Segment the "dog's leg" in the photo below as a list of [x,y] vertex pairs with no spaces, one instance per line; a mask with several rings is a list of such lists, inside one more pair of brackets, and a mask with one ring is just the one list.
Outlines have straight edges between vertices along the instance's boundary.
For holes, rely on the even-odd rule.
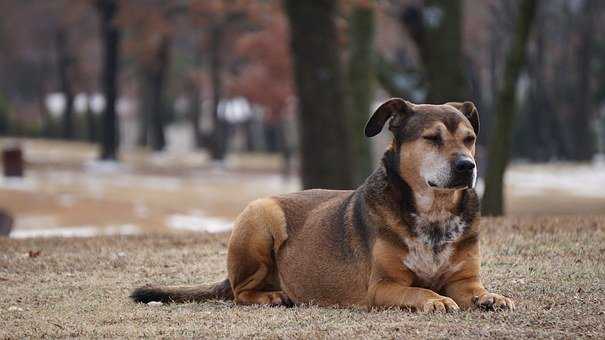
[[442,296],[431,290],[417,287],[411,287],[414,276],[412,272],[404,266],[401,256],[402,251],[390,242],[382,239],[378,239],[373,248],[374,259],[368,292],[369,306],[394,307],[399,307],[410,308],[417,311],[424,312],[440,312],[455,311],[459,308],[455,301],[448,297]]
[[229,243],[228,252],[228,272],[236,303],[245,304],[288,305],[293,304],[280,287],[274,256],[275,252],[287,237],[285,230],[285,220],[283,212],[275,202],[269,199],[254,201],[244,210],[235,223]]
[[409,308],[421,312],[442,312],[455,311],[459,309],[458,305],[450,298],[438,294],[428,289],[413,287],[407,287],[394,282],[387,282],[381,281],[372,288],[373,292],[370,306],[391,307],[398,307]]
[[477,307],[490,310],[495,309],[514,309],[514,302],[508,298],[498,294],[488,292],[483,286],[478,276],[471,276],[471,277],[460,279],[454,282],[450,282],[445,288],[444,292],[463,308],[468,309],[473,307]]
[[465,257],[462,268],[448,280],[443,289],[444,293],[455,301],[460,306],[465,309],[473,308],[474,307],[491,310],[496,309],[514,309],[514,302],[510,299],[499,294],[491,293],[486,290],[481,282],[479,275],[480,269],[480,261],[478,248],[478,244],[474,244],[469,247],[468,251],[464,253]]

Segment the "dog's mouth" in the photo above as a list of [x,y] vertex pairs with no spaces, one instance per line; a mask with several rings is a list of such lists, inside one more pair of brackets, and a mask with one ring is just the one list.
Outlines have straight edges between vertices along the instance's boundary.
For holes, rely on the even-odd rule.
[[464,189],[469,187],[469,185],[463,184],[457,184],[444,186],[440,186],[433,182],[429,180],[427,183],[431,188],[441,190],[457,190]]

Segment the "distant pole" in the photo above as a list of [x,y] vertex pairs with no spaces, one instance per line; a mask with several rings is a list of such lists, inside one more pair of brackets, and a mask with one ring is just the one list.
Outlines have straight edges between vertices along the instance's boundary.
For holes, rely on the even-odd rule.
[[119,52],[120,33],[118,27],[116,27],[115,20],[118,10],[118,2],[115,0],[98,0],[97,5],[101,19],[101,28],[104,51],[103,59],[102,84],[106,102],[105,109],[103,116],[103,127],[101,141],[101,160],[116,160],[118,157],[119,133],[119,123],[116,111],[116,107],[118,88],[119,60]]
[[496,108],[494,122],[488,147],[488,167],[485,181],[486,185],[485,193],[482,202],[482,213],[486,215],[499,216],[504,214],[504,201],[503,178],[509,159],[512,130],[517,108],[516,84],[524,64],[528,41],[537,5],[537,0],[523,0],[520,5],[516,26],[511,48],[507,54],[502,87],[497,96]]

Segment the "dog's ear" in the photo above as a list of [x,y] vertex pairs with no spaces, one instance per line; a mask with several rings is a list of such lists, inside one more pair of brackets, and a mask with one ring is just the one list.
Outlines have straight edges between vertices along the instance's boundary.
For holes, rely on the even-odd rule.
[[393,98],[388,100],[379,106],[369,119],[365,127],[365,133],[366,137],[372,137],[380,133],[384,125],[390,118],[395,117],[391,122],[390,126],[391,128],[399,126],[402,117],[412,112],[412,104],[400,98]]
[[458,102],[450,102],[445,104],[452,106],[460,111],[470,122],[474,130],[475,134],[479,134],[480,127],[479,116],[478,112],[473,102],[466,101],[462,103]]

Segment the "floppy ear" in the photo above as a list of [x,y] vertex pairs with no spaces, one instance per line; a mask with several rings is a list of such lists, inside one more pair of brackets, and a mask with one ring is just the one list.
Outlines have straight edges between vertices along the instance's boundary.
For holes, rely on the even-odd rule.
[[454,107],[460,111],[470,122],[474,130],[475,134],[479,134],[480,127],[479,116],[478,112],[474,104],[470,101],[466,101],[462,103],[458,102],[450,102],[446,104]]
[[[365,127],[365,133],[366,137],[372,137],[380,133],[386,121],[398,114],[403,114],[412,112],[411,103],[408,102],[400,98],[392,98],[380,105],[369,119]],[[396,122],[392,122],[391,126],[396,126]]]

